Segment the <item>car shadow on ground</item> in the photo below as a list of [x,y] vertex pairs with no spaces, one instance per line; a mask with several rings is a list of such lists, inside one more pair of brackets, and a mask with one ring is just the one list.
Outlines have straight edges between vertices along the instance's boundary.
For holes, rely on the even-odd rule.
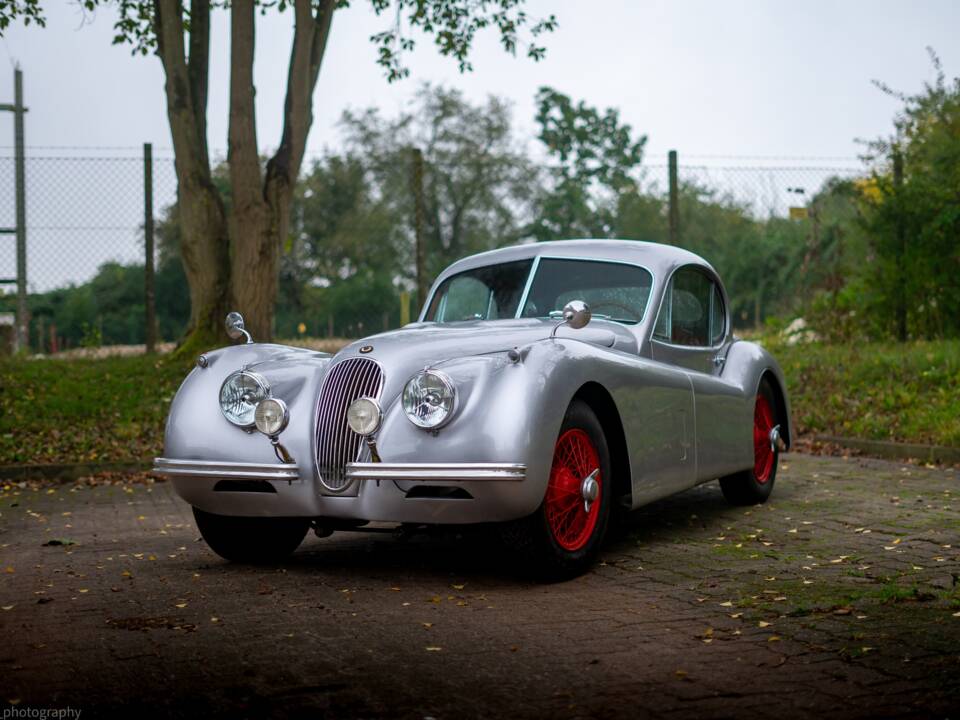
[[[537,584],[535,573],[502,538],[502,525],[485,525],[414,527],[385,532],[337,531],[332,537],[318,538],[310,532],[298,551],[281,565],[286,573],[297,575],[335,574],[341,578],[388,581],[466,578],[491,586]],[[612,523],[598,562],[613,559],[636,551],[638,545],[643,546],[645,553],[655,553],[658,544],[679,542],[694,532],[719,530],[746,510],[727,504],[717,482],[710,482],[621,515],[617,522]],[[205,565],[205,573],[234,573],[237,566],[225,562]],[[789,499],[794,493],[788,484],[776,490],[775,498]]]

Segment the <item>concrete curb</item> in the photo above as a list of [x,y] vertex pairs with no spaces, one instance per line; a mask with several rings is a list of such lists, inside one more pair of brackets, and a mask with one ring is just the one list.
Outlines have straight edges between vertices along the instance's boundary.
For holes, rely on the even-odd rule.
[[69,482],[79,478],[105,472],[138,472],[148,470],[152,467],[152,463],[148,461],[133,462],[98,463],[0,465],[0,480],[17,481],[36,479],[58,480],[62,482]]
[[901,460],[914,459],[926,462],[946,464],[960,464],[960,448],[917,444],[901,443],[824,435],[815,435],[814,440],[838,445],[860,451],[866,454],[881,458]]

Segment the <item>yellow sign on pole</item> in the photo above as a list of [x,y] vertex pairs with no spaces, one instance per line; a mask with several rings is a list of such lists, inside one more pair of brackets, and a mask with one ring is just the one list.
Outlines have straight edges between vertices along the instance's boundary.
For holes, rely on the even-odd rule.
[[400,292],[400,323],[401,327],[404,326],[410,322],[410,293],[406,291]]
[[806,207],[789,207],[789,215],[790,219],[795,220],[800,220],[807,219],[809,215],[808,208]]

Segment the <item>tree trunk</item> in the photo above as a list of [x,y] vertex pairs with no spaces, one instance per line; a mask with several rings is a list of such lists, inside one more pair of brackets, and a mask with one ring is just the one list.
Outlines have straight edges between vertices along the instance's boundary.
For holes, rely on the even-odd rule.
[[212,344],[223,337],[222,320],[229,302],[229,241],[224,208],[219,194],[212,181],[205,137],[206,90],[208,25],[205,20],[210,10],[206,3],[195,3],[198,32],[191,40],[192,54],[189,67],[185,56],[182,5],[178,0],[155,0],[154,21],[158,41],[157,50],[164,67],[168,119],[174,146],[178,184],[178,204],[182,229],[181,252],[191,298],[191,319],[185,344],[189,347]]
[[212,180],[206,137],[206,116],[209,55],[209,0],[190,0],[189,63],[186,56],[183,0],[152,0],[158,52],[165,71],[167,107],[176,160],[178,203],[182,233],[181,252],[191,298],[191,322],[182,348],[191,352],[225,339],[221,320],[230,309],[237,309],[244,315],[247,328],[258,342],[272,339],[279,255],[288,233],[294,185],[300,170],[312,116],[312,95],[321,65],[337,0],[294,0],[295,27],[284,112],[284,127],[280,145],[267,165],[265,177],[260,164],[255,125],[253,70],[256,0],[234,0],[231,6],[231,67],[228,151],[232,198],[229,221],[221,197]]

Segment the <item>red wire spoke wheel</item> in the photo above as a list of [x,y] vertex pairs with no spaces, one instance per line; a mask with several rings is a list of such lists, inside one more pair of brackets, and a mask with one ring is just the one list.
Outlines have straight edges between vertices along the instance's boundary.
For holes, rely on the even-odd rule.
[[764,484],[769,481],[776,459],[774,451],[771,447],[770,434],[775,425],[774,416],[769,402],[763,394],[759,394],[756,399],[754,417],[754,428],[753,432],[755,459],[754,474],[758,483]]
[[[545,513],[550,530],[557,544],[565,550],[575,552],[587,545],[595,529],[600,512],[602,497],[604,491],[599,454],[587,432],[577,427],[563,432],[556,444],[545,501]],[[582,488],[584,480],[595,471],[597,491],[587,510]]]

